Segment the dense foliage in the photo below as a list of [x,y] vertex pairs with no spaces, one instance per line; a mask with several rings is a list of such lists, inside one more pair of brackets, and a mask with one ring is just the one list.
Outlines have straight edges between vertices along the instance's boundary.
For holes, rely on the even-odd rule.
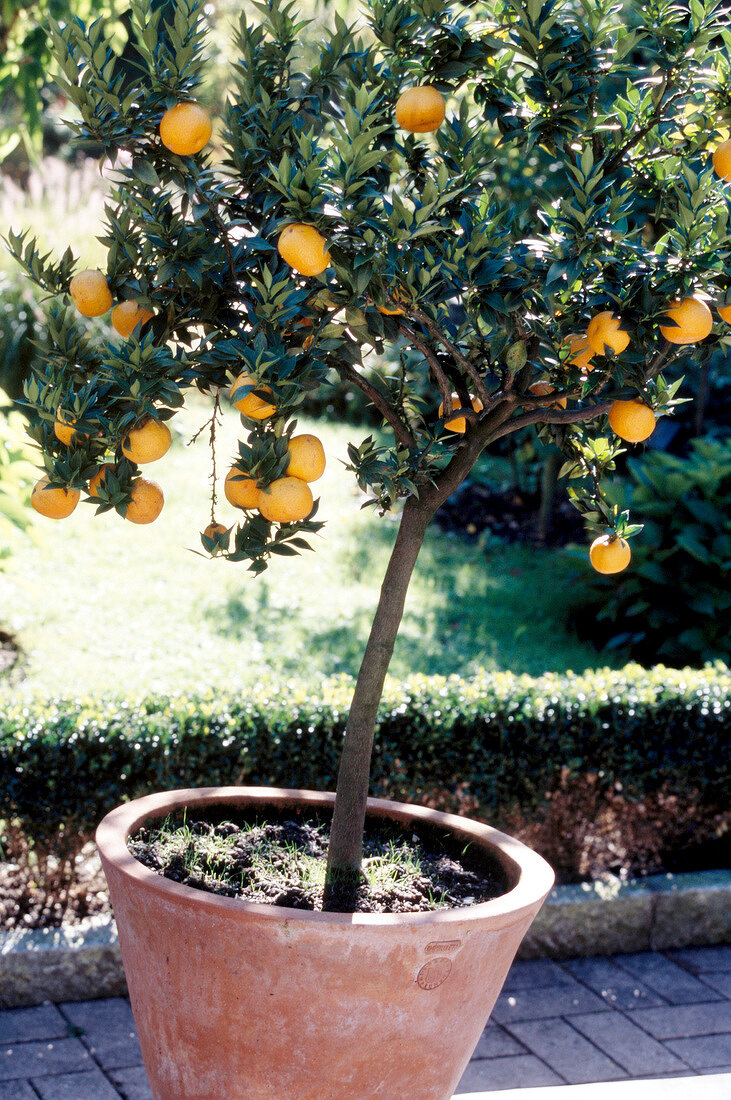
[[[621,671],[529,677],[487,673],[472,679],[421,677],[387,687],[378,726],[372,773],[372,793],[419,802],[440,791],[443,806],[473,802],[476,813],[497,821],[517,804],[527,815],[569,775],[598,774],[601,785],[622,784],[630,799],[660,791],[697,791],[699,804],[728,805],[731,790],[727,741],[731,714],[731,673],[720,664],[697,671],[629,666]],[[324,682],[317,690],[290,682],[285,697],[267,682],[246,697],[215,694],[147,698],[143,701],[75,699],[4,701],[0,711],[0,819],[15,818],[29,837],[46,843],[64,828],[87,834],[113,805],[156,789],[224,784],[264,785],[329,789],[333,787],[353,682],[344,678]]]
[[650,661],[657,656],[675,663],[698,662],[730,651],[731,591],[731,441],[694,440],[690,455],[685,459],[657,452],[628,460],[628,479],[614,486],[611,494],[621,506],[634,509],[645,517],[643,539],[637,542],[633,571],[612,583],[599,577],[592,581],[589,595],[582,594],[582,607],[577,617],[583,632],[597,642],[628,651],[639,660]]

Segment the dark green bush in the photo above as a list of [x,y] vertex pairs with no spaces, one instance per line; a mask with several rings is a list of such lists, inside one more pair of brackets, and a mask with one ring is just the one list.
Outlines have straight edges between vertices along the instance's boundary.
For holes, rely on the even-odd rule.
[[612,498],[646,526],[632,545],[633,560],[630,569],[620,577],[592,577],[576,618],[580,634],[605,647],[621,648],[640,661],[663,659],[675,664],[694,663],[728,655],[731,614],[731,440],[696,439],[687,459],[656,452],[628,461],[629,478],[613,487]]
[[[532,677],[498,673],[472,678],[415,677],[386,691],[377,732],[371,793],[414,801],[437,800],[442,805],[473,805],[477,814],[497,822],[518,804],[525,813],[540,806],[567,774],[596,774],[605,785],[621,783],[627,796],[640,798],[659,790],[696,791],[699,805],[729,804],[728,732],[731,725],[731,672],[719,664],[697,671],[629,666],[624,670]],[[62,830],[88,833],[108,809],[125,800],[158,789],[223,784],[264,785],[333,789],[352,682],[342,677],[324,682],[316,693],[300,684],[261,684],[256,691],[224,697],[219,692],[137,701],[76,699],[24,701],[0,703],[0,819],[14,820],[34,843],[47,847]]]

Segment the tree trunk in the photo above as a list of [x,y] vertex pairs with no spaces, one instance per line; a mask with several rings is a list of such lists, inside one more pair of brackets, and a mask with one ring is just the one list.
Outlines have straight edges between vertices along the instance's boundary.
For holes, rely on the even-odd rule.
[[429,521],[436,508],[411,496],[405,504],[397,537],[382,585],[376,612],[358,676],[350,709],[339,770],[336,799],[331,830],[324,901],[325,910],[354,911],[360,878],[363,834],[368,793],[372,750],[378,709],[396,638],[402,618],[408,587]]

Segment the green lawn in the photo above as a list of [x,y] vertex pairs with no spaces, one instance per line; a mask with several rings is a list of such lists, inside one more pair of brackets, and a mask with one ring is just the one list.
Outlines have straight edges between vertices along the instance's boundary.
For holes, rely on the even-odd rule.
[[[0,577],[1,619],[17,633],[27,654],[27,687],[55,693],[121,691],[135,694],[211,685],[244,686],[263,674],[309,678],[357,670],[396,523],[360,506],[364,500],[343,465],[347,441],[367,433],[348,427],[299,424],[323,437],[329,460],[325,477],[314,487],[321,498],[321,517],[329,520],[312,553],[276,560],[262,576],[254,577],[243,565],[197,557],[190,549],[200,549],[199,533],[209,520],[209,455],[206,431],[192,447],[184,445],[207,417],[207,407],[196,400],[174,420],[184,432],[166,457],[146,470],[163,486],[167,504],[158,522],[142,528],[125,522],[113,512],[98,516],[83,501],[69,519],[60,523],[38,518],[39,544],[28,543],[9,574]],[[467,674],[479,667],[538,673],[548,670],[583,669],[606,661],[568,635],[559,622],[577,568],[560,552],[514,547],[485,551],[433,530],[427,539],[412,586],[391,672],[399,678],[411,671]],[[233,455],[241,421],[229,407],[219,439],[218,458],[219,486]],[[229,525],[236,514],[221,495],[216,517]]]

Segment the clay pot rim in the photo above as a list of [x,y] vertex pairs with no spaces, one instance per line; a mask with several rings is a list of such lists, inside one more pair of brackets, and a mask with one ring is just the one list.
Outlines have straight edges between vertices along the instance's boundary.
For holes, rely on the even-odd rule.
[[338,913],[304,910],[247,901],[209,893],[167,879],[136,860],[127,847],[127,838],[148,819],[162,817],[177,809],[242,803],[257,805],[329,807],[334,803],[335,794],[297,789],[233,786],[183,789],[153,793],[125,803],[109,812],[98,826],[95,838],[102,860],[110,863],[126,877],[156,895],[220,913],[224,911],[248,912],[264,919],[305,921],[328,924],[375,926],[433,925],[488,920],[495,929],[514,922],[522,912],[533,912],[537,903],[543,900],[554,882],[554,871],[544,859],[518,840],[483,823],[424,807],[369,797],[367,804],[369,814],[404,821],[412,820],[441,827],[492,848],[514,885],[498,898],[464,907],[430,912],[398,914],[368,913]]

